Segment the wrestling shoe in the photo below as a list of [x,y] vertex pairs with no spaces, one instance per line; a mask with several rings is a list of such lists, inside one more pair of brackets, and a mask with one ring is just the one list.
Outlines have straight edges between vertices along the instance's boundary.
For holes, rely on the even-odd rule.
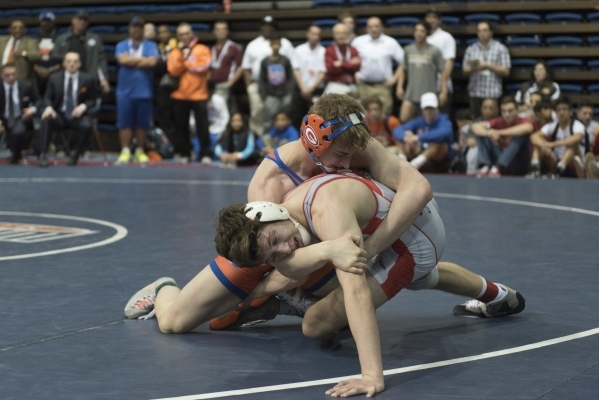
[[173,278],[164,277],[159,279],[140,290],[131,297],[129,301],[128,301],[124,310],[125,316],[129,319],[137,319],[151,313],[153,311],[156,298],[157,291],[164,286],[170,285],[171,286],[177,286]]
[[129,162],[131,157],[131,153],[130,152],[122,151],[119,156],[116,162],[118,164],[125,164]]
[[280,308],[280,299],[274,295],[255,299],[249,302],[245,302],[239,303],[235,309],[219,317],[211,319],[209,324],[210,330],[227,330],[236,329],[246,324],[253,324],[274,319],[279,312]]
[[463,316],[471,316],[484,318],[489,317],[497,317],[510,315],[519,313],[525,309],[525,300],[521,294],[502,284],[496,284],[508,292],[502,298],[485,304],[477,300],[470,300],[465,303],[455,306],[453,310],[454,315]]
[[150,161],[148,156],[142,151],[136,151],[136,152],[134,156],[136,162],[141,163],[146,163]]

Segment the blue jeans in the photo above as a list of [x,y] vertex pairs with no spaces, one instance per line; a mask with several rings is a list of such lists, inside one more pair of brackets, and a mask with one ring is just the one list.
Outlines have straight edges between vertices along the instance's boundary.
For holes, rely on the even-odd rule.
[[504,173],[510,175],[523,175],[527,173],[529,161],[529,135],[523,136],[514,136],[507,147],[503,151],[490,139],[486,137],[477,137],[478,155],[478,161],[480,165],[486,165],[490,167],[494,165],[502,168]]

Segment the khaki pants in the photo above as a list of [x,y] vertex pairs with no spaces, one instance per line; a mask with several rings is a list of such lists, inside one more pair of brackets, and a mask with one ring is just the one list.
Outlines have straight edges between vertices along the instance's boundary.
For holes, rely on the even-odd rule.
[[387,88],[382,84],[366,84],[360,81],[357,85],[358,93],[361,101],[365,101],[367,99],[371,97],[378,97],[383,105],[383,111],[385,115],[391,115],[392,110],[393,106],[393,99],[391,95],[391,88]]
[[222,83],[217,83],[215,86],[215,94],[217,94],[223,97],[224,98],[226,103],[228,104],[230,95],[230,89],[227,84],[227,82],[220,82]]
[[262,136],[264,133],[264,104],[262,100],[260,95],[259,86],[257,82],[253,82],[247,87],[248,101],[249,99],[250,112],[249,127],[252,132],[258,136]]

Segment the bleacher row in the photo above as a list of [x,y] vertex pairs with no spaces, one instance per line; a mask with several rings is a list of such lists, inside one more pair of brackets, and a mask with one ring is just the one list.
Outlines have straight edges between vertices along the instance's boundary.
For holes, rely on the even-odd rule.
[[[453,77],[456,86],[454,101],[457,105],[467,104],[467,98],[462,94],[468,81],[461,72],[461,60],[466,47],[476,40],[476,22],[482,19],[491,21],[495,26],[495,38],[509,47],[512,60],[512,73],[505,83],[505,92],[514,93],[522,82],[530,77],[530,69],[538,59],[546,59],[564,93],[569,93],[575,102],[586,99],[599,104],[599,87],[597,77],[599,69],[599,2],[588,0],[555,1],[551,0],[462,1],[458,0],[429,1],[411,0],[297,0],[273,1],[232,0],[232,13],[222,13],[222,2],[199,2],[179,4],[171,0],[167,6],[158,0],[55,0],[52,9],[55,14],[59,32],[65,32],[76,9],[85,8],[91,15],[89,30],[102,35],[109,64],[110,84],[115,85],[118,68],[113,57],[115,43],[127,37],[128,22],[132,15],[142,15],[150,22],[167,24],[174,31],[177,23],[184,20],[191,23],[200,40],[209,45],[214,41],[210,31],[215,20],[229,20],[232,39],[244,45],[256,37],[260,18],[269,13],[279,21],[281,34],[297,45],[305,41],[305,29],[311,22],[323,27],[323,45],[330,44],[332,37],[331,27],[337,22],[336,15],[345,9],[356,15],[359,34],[363,31],[368,16],[378,15],[386,26],[385,33],[396,38],[402,47],[412,42],[413,26],[432,4],[443,14],[444,29],[453,34],[458,48]],[[12,19],[21,18],[29,25],[29,35],[37,29],[37,16],[41,10],[48,10],[48,3],[42,0],[19,0],[0,2],[0,27],[8,25]],[[113,129],[114,105],[110,95],[104,104],[101,119],[103,129]],[[0,28],[0,34],[5,33],[6,28]]]

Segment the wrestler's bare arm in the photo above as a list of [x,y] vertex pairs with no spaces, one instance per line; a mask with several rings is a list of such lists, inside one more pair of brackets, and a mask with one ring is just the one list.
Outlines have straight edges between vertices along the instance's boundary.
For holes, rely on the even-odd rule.
[[396,188],[396,193],[387,216],[377,229],[364,243],[364,248],[367,252],[369,259],[388,247],[407,230],[420,214],[422,210],[433,197],[432,187],[425,177],[408,162],[394,155],[387,150],[379,142],[372,140],[366,150],[355,155],[352,159],[352,168],[364,168],[369,171],[373,179],[390,188]]

